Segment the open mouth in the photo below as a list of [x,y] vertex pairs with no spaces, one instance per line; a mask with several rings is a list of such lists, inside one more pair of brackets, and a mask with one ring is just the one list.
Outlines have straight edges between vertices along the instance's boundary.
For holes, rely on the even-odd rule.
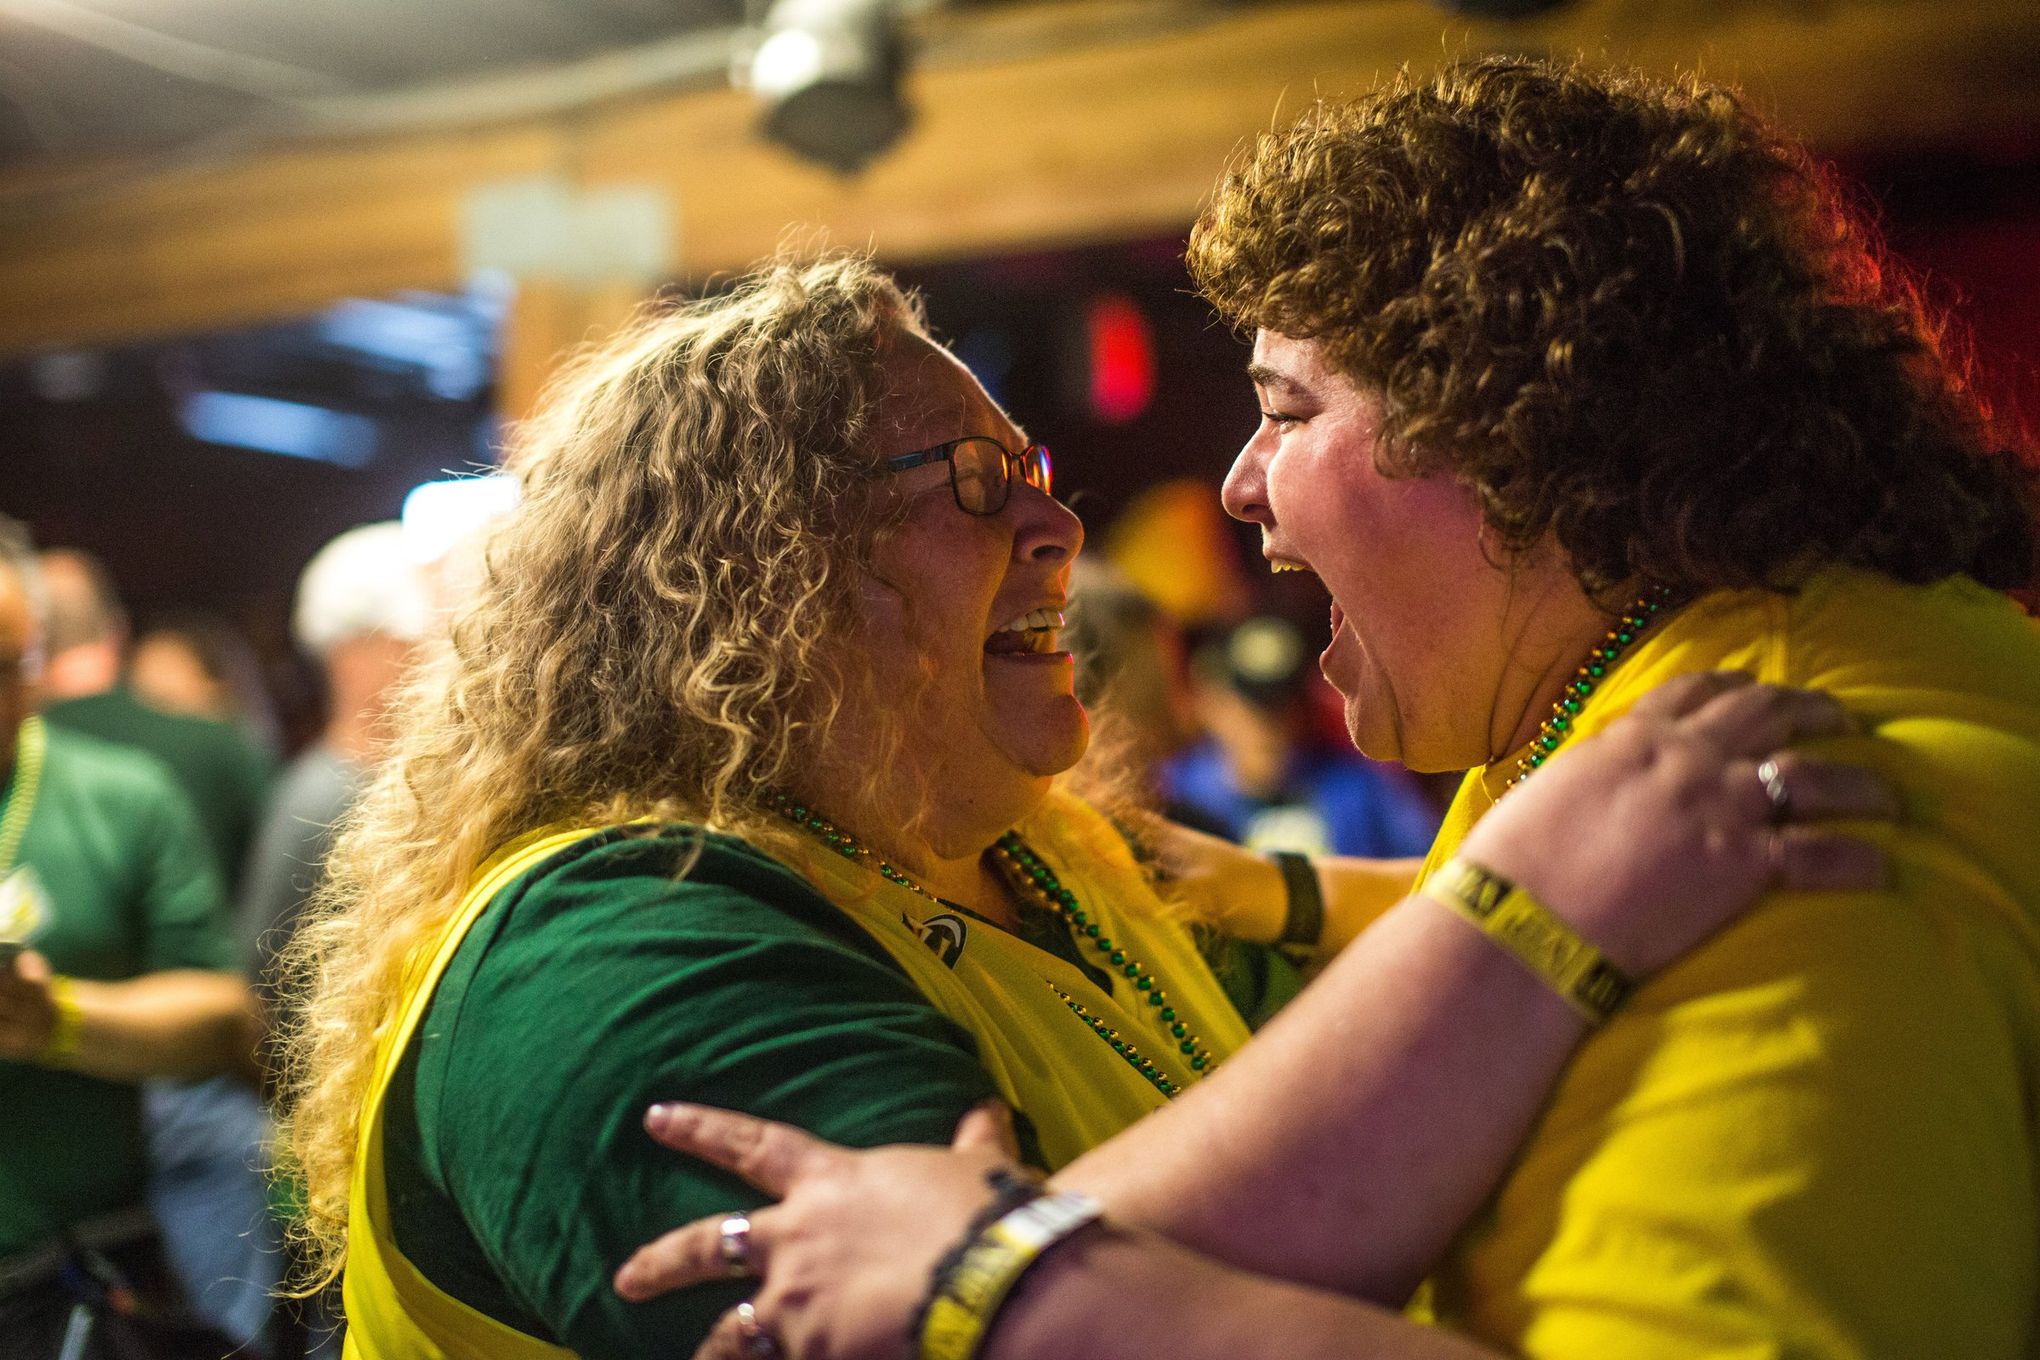
[[[1315,570],[1299,560],[1272,556],[1267,558],[1272,573],[1277,574],[1296,572],[1316,576]],[[1344,613],[1335,598],[1330,603],[1329,625],[1331,632],[1335,638],[1344,622]]]
[[1066,623],[1064,613],[1054,609],[1043,608],[1030,611],[1008,622],[990,636],[984,647],[986,653],[992,655],[1054,655],[1061,652],[1061,632]]

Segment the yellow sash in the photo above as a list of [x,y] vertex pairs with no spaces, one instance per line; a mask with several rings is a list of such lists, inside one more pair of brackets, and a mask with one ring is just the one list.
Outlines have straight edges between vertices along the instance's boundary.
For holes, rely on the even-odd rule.
[[409,978],[395,1016],[379,1041],[360,1119],[356,1159],[350,1190],[347,1263],[342,1285],[346,1329],[342,1360],[571,1360],[572,1353],[500,1323],[440,1290],[398,1252],[390,1219],[382,1159],[385,1099],[389,1084],[444,972],[471,926],[503,888],[542,860],[600,828],[581,828],[565,831],[541,831],[512,841],[483,864],[425,966]]
[[[1167,1102],[1159,1091],[1071,1012],[1056,988],[1074,998],[1184,1088],[1198,1079],[1158,1011],[1122,979],[1109,996],[1078,969],[1004,931],[929,900],[841,857],[819,850],[797,865],[819,890],[881,943],[935,1008],[973,1034],[981,1061],[1002,1098],[1033,1120],[1048,1168],[1057,1169]],[[1102,928],[1101,932],[1155,974],[1181,1022],[1221,1061],[1245,1042],[1246,1030],[1184,928],[1159,903],[1118,831],[1096,811],[1073,797],[1057,794],[1016,829]],[[1093,965],[1110,969],[1105,956],[1096,954]]]
[[[1197,1080],[1158,1009],[1128,985],[1107,994],[1076,968],[1006,932],[881,878],[859,865],[818,849],[795,866],[888,952],[932,1005],[975,1037],[980,1060],[1001,1096],[1032,1121],[1048,1166],[1059,1167],[1164,1104],[1166,1099],[1056,994],[1059,987],[1183,1087]],[[559,1360],[572,1354],[497,1322],[438,1289],[397,1252],[381,1162],[386,1089],[441,977],[466,934],[502,889],[547,857],[603,828],[540,831],[509,843],[483,865],[425,965],[412,975],[378,1048],[362,1114],[350,1206],[348,1259],[343,1288],[347,1324],[345,1360]],[[1095,810],[1059,794],[1018,830],[1114,941],[1158,978],[1178,1019],[1221,1061],[1236,1050],[1248,1034],[1188,934],[1155,898],[1119,834]]]

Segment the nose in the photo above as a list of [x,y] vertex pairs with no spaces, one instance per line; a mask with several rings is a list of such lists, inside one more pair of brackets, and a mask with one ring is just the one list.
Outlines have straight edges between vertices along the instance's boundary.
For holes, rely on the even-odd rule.
[[1274,520],[1268,506],[1266,482],[1267,461],[1272,441],[1258,430],[1240,450],[1223,484],[1221,500],[1227,513],[1235,519],[1271,527]]
[[1016,516],[1015,555],[1018,560],[1037,563],[1066,563],[1077,555],[1084,540],[1083,526],[1077,516],[1052,496],[1030,486],[1015,485],[1006,510]]

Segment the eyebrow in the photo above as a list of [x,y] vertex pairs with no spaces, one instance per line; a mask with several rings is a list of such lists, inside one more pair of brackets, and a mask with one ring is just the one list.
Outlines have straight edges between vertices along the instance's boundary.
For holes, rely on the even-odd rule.
[[1306,390],[1297,381],[1277,370],[1255,361],[1247,366],[1246,373],[1252,383],[1258,386],[1280,388],[1289,392],[1300,393]]

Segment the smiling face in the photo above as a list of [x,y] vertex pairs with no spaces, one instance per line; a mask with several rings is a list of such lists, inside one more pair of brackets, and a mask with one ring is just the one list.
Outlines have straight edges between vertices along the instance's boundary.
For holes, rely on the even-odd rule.
[[[856,709],[869,702],[891,705],[904,746],[896,768],[936,793],[939,809],[954,822],[1002,830],[1039,803],[1051,777],[1077,762],[1088,740],[1088,721],[1073,692],[1073,661],[1058,638],[1071,567],[1084,537],[1078,519],[1052,497],[1016,481],[1001,512],[981,517],[960,510],[951,492],[948,463],[938,462],[873,479],[871,512],[891,522],[874,547],[857,644],[873,684],[861,699],[854,690],[836,724],[843,733],[883,724],[860,724]],[[921,336],[895,338],[886,366],[891,390],[870,440],[873,461],[917,451],[966,435],[984,435],[1017,452],[1027,441],[959,361]],[[892,759],[875,751],[862,758]]]
[[1228,513],[1262,526],[1264,553],[1277,568],[1298,567],[1317,573],[1332,594],[1332,639],[1320,661],[1326,678],[1344,694],[1348,732],[1363,753],[1421,770],[1452,770],[1483,763],[1509,749],[1542,687],[1543,671],[1572,647],[1583,597],[1547,554],[1498,566],[1482,548],[1479,505],[1470,489],[1444,476],[1388,477],[1378,470],[1381,402],[1324,365],[1318,345],[1263,330],[1257,335],[1251,372],[1262,411],[1261,423],[1236,460],[1223,489]]

